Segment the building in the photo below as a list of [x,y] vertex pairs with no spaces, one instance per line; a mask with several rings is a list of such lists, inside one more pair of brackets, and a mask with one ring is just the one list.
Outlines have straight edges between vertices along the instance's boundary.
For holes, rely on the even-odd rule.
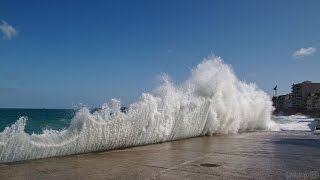
[[320,93],[309,93],[307,98],[306,105],[308,111],[319,111],[320,109]]
[[306,109],[307,105],[307,99],[310,92],[312,94],[320,92],[320,83],[313,83],[310,81],[304,81],[304,82],[297,84],[293,84],[292,87],[292,107],[298,109]]
[[275,97],[273,97],[272,102],[273,100],[274,107],[278,110],[287,110],[291,108],[292,108],[292,94],[290,93],[291,94],[282,95]]

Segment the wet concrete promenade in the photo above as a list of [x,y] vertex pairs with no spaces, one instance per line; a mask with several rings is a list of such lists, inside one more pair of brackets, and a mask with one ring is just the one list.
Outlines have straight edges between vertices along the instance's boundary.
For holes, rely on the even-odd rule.
[[307,132],[252,132],[236,135],[205,137],[201,137],[159,144],[149,145],[114,151],[94,153],[29,161],[0,165],[0,179],[175,179],[283,179],[320,179],[320,136]]

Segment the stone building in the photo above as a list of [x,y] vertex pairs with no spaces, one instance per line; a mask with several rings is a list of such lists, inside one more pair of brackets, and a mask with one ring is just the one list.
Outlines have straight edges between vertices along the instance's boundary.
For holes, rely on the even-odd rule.
[[309,93],[306,101],[306,106],[308,111],[319,111],[320,109],[320,92],[318,93]]
[[313,83],[310,81],[304,81],[304,82],[297,84],[293,84],[292,87],[292,106],[293,108],[302,109],[306,109],[307,105],[307,99],[310,92],[312,94],[320,92],[320,83]]
[[292,106],[292,94],[290,93],[291,94],[282,95],[275,97],[274,96],[273,102],[276,109],[282,110],[286,110],[291,108]]

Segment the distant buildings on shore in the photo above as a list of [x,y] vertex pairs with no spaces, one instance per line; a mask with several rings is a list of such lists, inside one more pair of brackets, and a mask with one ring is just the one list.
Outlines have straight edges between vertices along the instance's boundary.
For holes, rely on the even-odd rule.
[[[302,112],[300,113],[307,112],[320,112],[320,83],[314,83],[310,81],[304,81],[304,82],[292,85],[292,89],[291,93],[285,95],[275,96],[272,99],[275,108],[276,108],[275,112],[293,113]],[[277,87],[274,88],[275,92]]]

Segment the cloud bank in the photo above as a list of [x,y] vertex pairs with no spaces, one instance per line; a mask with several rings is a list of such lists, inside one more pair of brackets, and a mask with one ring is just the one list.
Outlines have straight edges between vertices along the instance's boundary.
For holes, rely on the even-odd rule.
[[18,34],[17,30],[6,22],[7,21],[1,20],[0,25],[0,31],[3,35],[3,39],[7,39],[9,40],[14,37]]
[[309,56],[315,53],[316,52],[316,48],[312,47],[309,47],[305,48],[301,48],[298,50],[294,52],[292,56],[296,58],[302,57]]

